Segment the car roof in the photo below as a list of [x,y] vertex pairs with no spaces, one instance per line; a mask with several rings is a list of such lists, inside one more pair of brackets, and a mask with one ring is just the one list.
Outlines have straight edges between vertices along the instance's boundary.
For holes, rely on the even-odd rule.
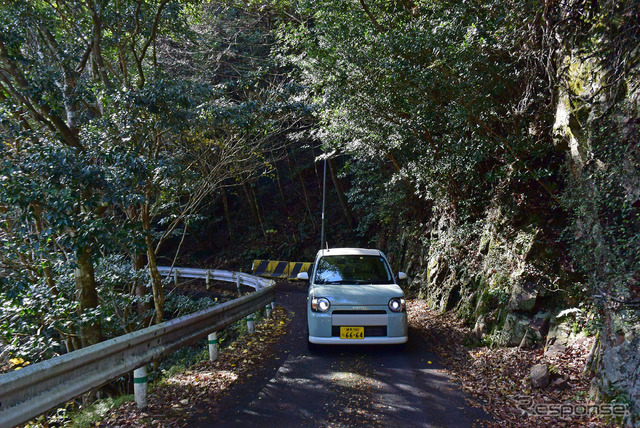
[[363,255],[378,256],[382,255],[381,251],[376,249],[350,248],[334,248],[330,249],[326,249],[318,251],[317,257],[320,257],[332,255]]

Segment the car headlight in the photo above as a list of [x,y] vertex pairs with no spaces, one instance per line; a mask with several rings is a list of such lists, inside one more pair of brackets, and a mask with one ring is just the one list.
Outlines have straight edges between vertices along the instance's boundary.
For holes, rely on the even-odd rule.
[[404,298],[391,298],[388,304],[389,308],[392,312],[401,312],[405,311],[406,307],[406,302]]
[[318,312],[325,313],[329,311],[331,305],[330,304],[329,300],[325,298],[312,298],[311,303],[311,308],[314,312]]

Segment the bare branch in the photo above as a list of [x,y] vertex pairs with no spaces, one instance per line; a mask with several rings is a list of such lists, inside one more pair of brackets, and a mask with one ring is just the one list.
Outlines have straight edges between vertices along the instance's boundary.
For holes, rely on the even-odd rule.
[[379,24],[375,17],[373,15],[368,6],[365,2],[364,0],[360,0],[360,3],[364,11],[377,30],[381,32],[386,32],[387,30]]

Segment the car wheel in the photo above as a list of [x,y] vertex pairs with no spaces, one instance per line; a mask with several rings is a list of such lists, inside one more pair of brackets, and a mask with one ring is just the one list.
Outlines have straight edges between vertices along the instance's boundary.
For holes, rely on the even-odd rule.
[[310,342],[309,339],[309,328],[308,324],[306,324],[305,333],[306,333],[307,341],[307,348],[310,353],[313,353],[317,351],[318,349],[317,345]]

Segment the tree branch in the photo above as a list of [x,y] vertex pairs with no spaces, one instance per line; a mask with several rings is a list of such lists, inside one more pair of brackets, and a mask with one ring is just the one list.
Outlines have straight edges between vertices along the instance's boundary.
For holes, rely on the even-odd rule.
[[[30,86],[28,81],[22,72],[9,56],[4,44],[4,41],[0,35],[0,63],[17,84],[17,88],[13,87],[10,80],[1,72],[0,75],[5,84],[13,88],[12,94],[16,97],[16,101],[18,101],[34,113],[34,117],[39,121],[48,126],[52,125],[62,138],[62,142],[73,148],[80,150],[84,150],[81,144],[77,133],[72,130],[60,117],[56,115],[48,104],[40,99]],[[34,99],[34,104],[27,100],[33,96],[38,97]],[[25,94],[33,94],[31,97]],[[36,113],[36,105],[38,112]]]
[[112,86],[105,69],[105,65],[101,50],[102,36],[102,19],[96,9],[94,2],[91,0],[87,2],[89,7],[88,8],[91,14],[93,26],[92,43],[92,51],[98,70],[97,70],[101,80],[105,87],[109,90]]
[[361,4],[364,11],[377,30],[381,32],[386,32],[387,30],[379,24],[375,17],[373,15],[368,6],[365,2],[364,0],[360,0],[360,4]]

